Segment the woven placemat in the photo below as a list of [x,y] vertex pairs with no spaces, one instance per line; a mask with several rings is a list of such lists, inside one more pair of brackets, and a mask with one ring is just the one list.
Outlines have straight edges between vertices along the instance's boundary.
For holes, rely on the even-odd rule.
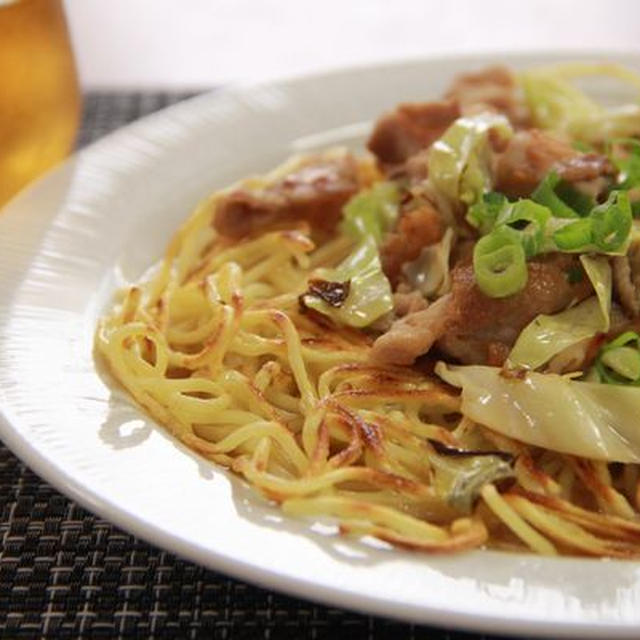
[[[0,553],[0,633],[7,638],[211,638],[225,640],[262,638],[269,640],[284,638],[395,640],[405,639],[456,640],[481,640],[484,636],[409,625],[325,607],[262,590],[205,569],[137,540],[65,498],[22,464],[0,444],[0,534],[3,538]],[[79,143],[80,147],[131,121],[191,95],[187,93],[88,93]]]

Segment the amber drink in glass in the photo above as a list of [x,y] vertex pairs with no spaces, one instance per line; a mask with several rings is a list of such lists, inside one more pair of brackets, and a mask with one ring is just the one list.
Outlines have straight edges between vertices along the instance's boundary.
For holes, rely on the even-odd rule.
[[80,111],[80,98],[74,61],[62,0],[0,0],[0,206],[32,179],[64,158],[70,152],[76,133]]

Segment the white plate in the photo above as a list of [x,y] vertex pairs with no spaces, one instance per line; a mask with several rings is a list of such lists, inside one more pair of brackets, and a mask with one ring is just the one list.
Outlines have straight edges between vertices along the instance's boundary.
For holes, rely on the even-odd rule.
[[[135,279],[160,255],[170,235],[202,195],[239,177],[274,166],[292,151],[343,141],[354,143],[362,139],[363,124],[398,101],[439,95],[453,74],[494,60],[470,58],[425,61],[340,72],[265,87],[249,88],[202,96],[140,121],[92,145],[11,203],[0,217],[0,436],[23,460],[52,484],[91,510],[147,540],[214,569],[294,595],[410,621],[486,631],[590,637],[637,637],[640,633],[640,563],[542,557],[481,552],[445,557],[432,557],[349,542],[305,522],[283,519],[277,510],[255,497],[240,481],[189,452],[150,421],[96,371],[91,351],[95,323],[119,278]],[[521,66],[541,62],[540,56],[499,58]],[[635,66],[640,66],[639,57],[612,56]]]

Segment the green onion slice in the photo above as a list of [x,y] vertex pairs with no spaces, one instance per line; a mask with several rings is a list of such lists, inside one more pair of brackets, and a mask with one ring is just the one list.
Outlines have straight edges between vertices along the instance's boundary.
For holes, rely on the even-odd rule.
[[525,251],[521,242],[518,232],[507,226],[501,226],[479,240],[475,245],[473,259],[474,272],[477,284],[482,291],[490,297],[499,298],[515,294],[526,285],[528,275]]
[[597,249],[604,252],[619,251],[629,238],[632,225],[632,211],[627,193],[623,191],[613,191],[606,202],[594,208],[589,217],[592,222],[592,234],[593,242]]
[[582,250],[590,244],[592,239],[592,220],[588,219],[581,219],[565,225],[560,228],[553,233],[552,238],[556,246],[560,251],[571,252]]
[[557,172],[551,171],[544,178],[532,194],[532,200],[549,208],[554,216],[560,218],[575,218],[579,217],[578,213],[572,208],[555,192],[561,180]]

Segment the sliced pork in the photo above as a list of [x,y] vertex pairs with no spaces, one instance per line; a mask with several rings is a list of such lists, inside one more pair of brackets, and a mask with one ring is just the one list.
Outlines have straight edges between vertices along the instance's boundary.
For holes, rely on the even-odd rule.
[[418,356],[428,352],[437,339],[443,335],[451,318],[450,293],[430,305],[425,309],[413,312],[394,322],[390,329],[375,341],[371,353],[372,360],[382,364],[409,365],[413,363]]
[[515,126],[523,126],[529,123],[529,113],[518,93],[516,79],[513,73],[505,67],[499,66],[492,66],[476,72],[463,74],[457,76],[446,94],[448,98],[456,100],[465,115],[488,109],[505,114]]
[[440,351],[466,364],[490,364],[497,367],[503,363],[520,332],[539,314],[555,314],[593,294],[591,285],[577,257],[564,254],[551,254],[528,262],[528,281],[524,289],[517,294],[504,298],[492,298],[485,295],[476,285],[471,262],[465,261],[452,269],[452,292],[439,299],[425,310],[412,313],[394,323],[389,331],[376,341],[373,348],[373,357],[378,361],[393,364],[409,364],[436,345]]
[[503,153],[497,155],[494,171],[494,189],[503,193],[511,198],[529,197],[541,181],[551,169],[555,169],[563,180],[574,183],[583,183],[595,180],[603,176],[611,176],[615,171],[607,157],[592,153],[584,154],[577,151],[568,143],[548,133],[535,129],[518,132],[512,137]]
[[401,272],[402,265],[417,258],[424,247],[440,241],[445,231],[445,226],[439,213],[429,201],[423,201],[412,208],[402,211],[395,230],[387,234],[380,249],[383,269],[392,284],[396,283]]
[[368,148],[377,158],[382,165],[387,167],[403,164],[413,155],[422,149],[426,148],[443,135],[446,130],[460,115],[458,104],[454,99],[421,103],[408,103],[398,105],[395,110],[382,116],[377,122],[367,144]]
[[414,290],[414,291],[405,292],[397,291],[393,294],[394,312],[397,317],[403,317],[415,312],[424,310],[428,307],[428,303],[424,296],[418,291]]
[[213,220],[213,226],[223,236],[237,239],[278,224],[293,220],[307,220],[313,228],[325,231],[331,231],[341,218],[343,205],[360,189],[357,163],[350,154],[336,156],[313,156],[273,184],[257,191],[241,188],[231,192],[218,203]]
[[528,262],[528,278],[526,286],[519,293],[503,298],[492,298],[484,294],[476,284],[471,262],[459,264],[452,270],[451,313],[452,319],[445,334],[438,340],[438,347],[448,355],[468,364],[490,363],[496,365],[502,363],[521,331],[539,314],[555,314],[584,299],[593,293],[591,284],[576,256],[557,253],[535,258]]

